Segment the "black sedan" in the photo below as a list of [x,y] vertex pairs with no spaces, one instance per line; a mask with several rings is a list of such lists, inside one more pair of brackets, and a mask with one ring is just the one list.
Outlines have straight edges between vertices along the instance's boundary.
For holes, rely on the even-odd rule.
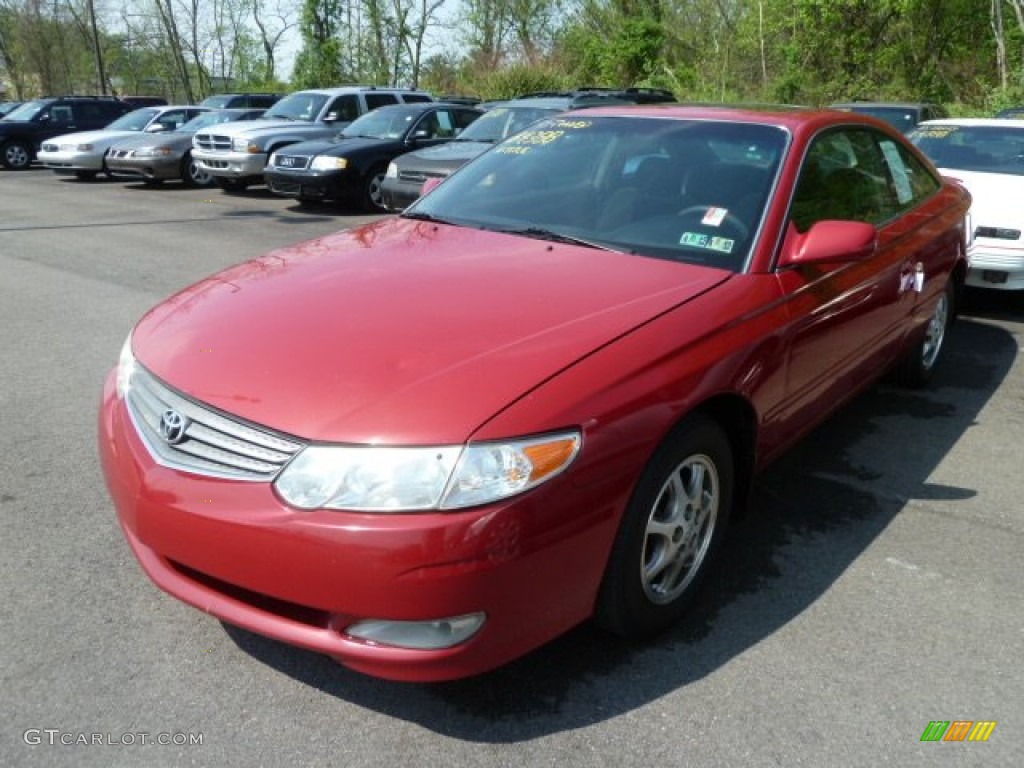
[[278,150],[271,155],[264,174],[268,187],[275,194],[297,198],[301,202],[324,201],[328,200],[358,205],[370,211],[384,210],[381,186],[388,165],[395,157],[414,150],[451,141],[483,113],[473,107],[442,103],[416,103],[382,107],[364,115],[351,123],[333,139],[302,142]]

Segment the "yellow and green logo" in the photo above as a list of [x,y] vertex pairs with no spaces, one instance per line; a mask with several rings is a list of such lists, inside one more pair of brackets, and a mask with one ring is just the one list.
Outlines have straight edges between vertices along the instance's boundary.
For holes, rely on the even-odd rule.
[[989,739],[997,723],[996,721],[930,721],[921,736],[920,741],[925,742],[934,742],[941,741],[952,742],[975,741],[983,742]]

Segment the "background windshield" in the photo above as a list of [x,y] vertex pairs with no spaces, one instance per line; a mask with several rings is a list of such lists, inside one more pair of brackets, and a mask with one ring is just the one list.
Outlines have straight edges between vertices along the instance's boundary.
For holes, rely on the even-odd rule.
[[108,125],[107,129],[111,130],[134,131],[141,131],[159,114],[159,110],[152,108],[142,108],[129,113],[116,120]]
[[556,114],[559,110],[530,107],[502,107],[498,106],[489,110],[476,120],[460,134],[459,140],[487,142],[493,143],[504,139],[522,130],[537,120]]
[[278,118],[311,122],[316,119],[327,100],[327,95],[300,92],[290,95],[279,101],[264,114],[266,118]]
[[1020,175],[1024,175],[1024,129],[982,126],[924,125],[912,132],[908,138],[940,168]]
[[364,137],[384,139],[400,139],[416,119],[423,113],[421,109],[415,108],[384,108],[372,111],[356,119],[341,132],[340,137]]
[[20,106],[8,114],[4,119],[12,121],[28,121],[33,118],[46,106],[47,102],[43,101],[30,101]]
[[631,117],[596,117],[579,112],[540,121],[474,160],[406,211],[408,215],[429,215],[461,225],[508,232],[528,230],[527,235],[577,238],[600,247],[648,256],[710,265],[737,271],[745,268],[788,138],[783,129],[755,124]]

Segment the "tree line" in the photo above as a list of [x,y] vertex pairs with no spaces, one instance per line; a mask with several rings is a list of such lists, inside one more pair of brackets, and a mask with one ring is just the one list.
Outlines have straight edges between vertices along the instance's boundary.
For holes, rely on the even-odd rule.
[[[934,101],[958,106],[961,112],[981,114],[1006,105],[1024,103],[1024,0],[0,0],[0,79],[7,84],[9,99],[60,93],[102,93],[162,95],[173,101],[194,101],[219,90],[276,90],[354,83],[422,87],[433,91],[503,99],[523,92],[593,85],[668,87],[682,100],[770,102],[818,104],[851,99]],[[301,40],[291,73],[281,71],[287,36]]]

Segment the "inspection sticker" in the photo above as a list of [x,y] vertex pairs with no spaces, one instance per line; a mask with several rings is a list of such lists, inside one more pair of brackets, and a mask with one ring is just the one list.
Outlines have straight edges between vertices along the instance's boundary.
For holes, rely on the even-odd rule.
[[713,206],[708,208],[702,219],[702,224],[709,226],[720,226],[728,212],[726,208],[714,207]]
[[731,253],[734,247],[735,243],[733,239],[721,237],[715,237],[700,233],[692,232],[684,232],[681,237],[679,243],[681,245],[708,250],[712,250],[724,253]]

